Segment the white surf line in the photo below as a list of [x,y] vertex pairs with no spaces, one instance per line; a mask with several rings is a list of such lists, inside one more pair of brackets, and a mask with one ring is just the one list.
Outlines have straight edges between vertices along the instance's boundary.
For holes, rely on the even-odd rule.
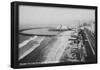
[[39,36],[36,36],[32,37],[26,40],[20,44],[19,43],[19,48],[21,48],[26,45],[26,44],[32,40],[34,40]]
[[23,54],[19,57],[19,60],[23,59],[25,56],[32,52],[35,48],[39,46],[41,42],[45,39],[45,37],[41,37],[39,41],[38,39],[38,44],[34,45],[33,47],[28,50]]
[[[56,42],[48,46],[53,46],[49,49],[48,49],[47,53],[45,54],[46,60],[42,63],[55,63],[59,62],[60,59],[63,53],[65,48],[67,47],[66,42],[68,45],[68,41],[69,37],[66,36],[60,36],[62,37],[57,37],[58,39]],[[63,32],[64,34],[65,35],[66,32]],[[63,35],[62,32],[61,35]],[[59,35],[58,34],[58,36],[59,36]]]

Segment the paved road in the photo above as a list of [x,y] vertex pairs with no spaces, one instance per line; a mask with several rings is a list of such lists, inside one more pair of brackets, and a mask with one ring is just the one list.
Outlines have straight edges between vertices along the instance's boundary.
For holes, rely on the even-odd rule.
[[96,49],[96,41],[94,35],[92,35],[92,34],[89,30],[85,28],[84,31],[85,34],[82,35],[85,35],[86,39],[86,41],[84,41],[85,46],[87,54],[86,61],[87,62],[93,62],[94,60],[94,63],[97,59],[95,58],[97,57],[96,54],[97,56]]
[[95,40],[96,42],[95,38],[89,30],[85,28],[84,33],[85,31],[86,36],[88,41],[93,54],[93,55],[97,55],[95,54],[96,50],[96,47]]

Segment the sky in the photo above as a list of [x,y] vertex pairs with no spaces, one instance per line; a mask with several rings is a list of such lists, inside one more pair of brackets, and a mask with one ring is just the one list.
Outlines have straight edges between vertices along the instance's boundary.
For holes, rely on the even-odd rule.
[[43,25],[47,24],[45,25],[49,24],[47,25],[52,24],[67,24],[65,25],[69,24],[67,25],[72,25],[71,22],[77,23],[79,21],[92,21],[90,20],[94,21],[95,19],[95,11],[93,10],[87,9],[83,9],[69,8],[64,8],[50,7],[33,6],[26,6],[20,5],[19,10],[19,24],[20,26],[27,25]]

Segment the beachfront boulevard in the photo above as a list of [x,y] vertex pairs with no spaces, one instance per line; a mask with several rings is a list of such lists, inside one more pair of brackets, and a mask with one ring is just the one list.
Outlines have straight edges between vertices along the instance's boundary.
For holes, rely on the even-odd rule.
[[[93,48],[90,43],[92,43],[86,40],[89,40],[86,34],[88,33],[84,32],[87,30],[70,30],[68,31],[61,31],[54,36],[36,36],[38,35],[32,36],[28,36],[24,41],[20,42],[19,47],[19,59],[20,63],[35,63],[33,64],[38,63],[36,64],[41,63],[52,63],[67,62],[84,62],[89,60],[91,58],[89,58],[90,56],[93,57],[95,56],[94,45]],[[89,53],[88,53],[86,49],[88,49]],[[91,49],[92,48],[92,51]]]

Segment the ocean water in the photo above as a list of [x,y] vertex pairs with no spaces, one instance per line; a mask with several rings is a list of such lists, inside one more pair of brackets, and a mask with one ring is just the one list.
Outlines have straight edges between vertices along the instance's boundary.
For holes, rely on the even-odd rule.
[[33,34],[38,35],[57,35],[62,32],[54,31],[50,31],[46,28],[42,29],[33,29],[24,31],[21,33],[28,34],[32,34],[35,35]]

